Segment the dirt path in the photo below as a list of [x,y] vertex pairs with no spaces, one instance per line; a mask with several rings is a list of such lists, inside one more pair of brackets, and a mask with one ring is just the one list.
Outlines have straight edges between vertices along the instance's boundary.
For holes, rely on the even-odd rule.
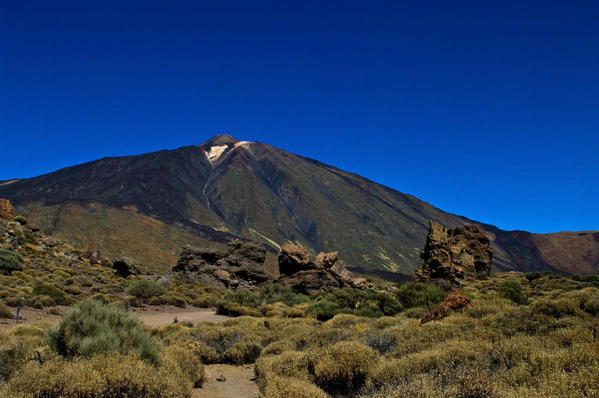
[[216,314],[214,310],[204,309],[199,309],[189,310],[174,308],[168,308],[163,311],[160,307],[147,310],[143,312],[134,312],[135,315],[144,323],[148,326],[160,326],[173,323],[175,318],[180,322],[186,321],[195,324],[199,322],[223,322],[230,318],[226,316]]
[[[160,326],[172,323],[176,317],[178,322],[188,321],[194,324],[201,322],[223,322],[230,318],[226,316],[217,315],[214,310],[208,309],[183,309],[172,306],[148,306],[144,309],[133,308],[130,312],[135,315],[144,323],[148,326],[153,327]],[[36,309],[25,306],[22,310],[22,316],[21,324],[29,324],[42,321],[53,323],[57,323],[69,308],[65,306],[56,307],[59,313],[51,314],[48,309]],[[0,328],[7,328],[16,325],[15,319],[0,319]],[[9,307],[10,311],[14,314],[16,313],[16,308]]]
[[[256,383],[252,380],[254,377],[253,365],[237,366],[218,364],[206,366],[207,380],[201,389],[195,389],[192,398],[254,398],[259,397],[259,391]],[[215,380],[222,375],[227,379],[224,382]]]

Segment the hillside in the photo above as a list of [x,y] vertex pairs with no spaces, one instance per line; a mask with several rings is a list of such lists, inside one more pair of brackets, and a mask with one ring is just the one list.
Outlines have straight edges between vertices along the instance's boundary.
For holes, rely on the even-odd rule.
[[[466,218],[448,213],[416,198],[373,182],[355,174],[260,143],[239,141],[223,134],[200,145],[127,157],[105,158],[33,178],[0,182],[0,196],[11,200],[27,216],[48,232],[84,247],[96,247],[110,255],[129,255],[157,270],[164,270],[173,263],[177,249],[181,244],[201,241],[226,242],[235,237],[262,241],[274,252],[286,241],[296,242],[318,251],[339,250],[341,258],[353,269],[384,275],[388,272],[412,273],[419,260],[419,252],[425,240],[429,219],[450,227],[472,222]],[[498,270],[523,270],[598,271],[599,263],[596,254],[599,242],[574,234],[568,235],[567,242],[560,236],[550,238],[518,231],[510,232],[482,224],[492,239],[494,248],[494,267]]]

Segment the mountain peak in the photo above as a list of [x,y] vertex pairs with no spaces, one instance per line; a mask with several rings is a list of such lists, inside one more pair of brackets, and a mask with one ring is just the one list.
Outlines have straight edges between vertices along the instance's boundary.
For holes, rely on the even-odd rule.
[[240,142],[232,136],[228,134],[224,134],[220,135],[217,135],[201,144],[200,146],[203,147],[217,146],[228,145],[233,145],[237,143],[238,142]]

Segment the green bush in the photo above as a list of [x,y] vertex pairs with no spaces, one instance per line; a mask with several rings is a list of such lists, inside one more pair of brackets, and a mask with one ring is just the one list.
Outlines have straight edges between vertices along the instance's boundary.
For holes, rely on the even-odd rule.
[[239,289],[235,291],[230,291],[226,293],[223,299],[224,300],[229,302],[236,303],[242,306],[253,308],[258,308],[261,304],[261,300],[259,296],[247,290],[243,289]]
[[521,284],[517,281],[513,280],[508,280],[503,282],[498,286],[497,291],[500,296],[508,299],[519,305],[524,305],[528,303],[528,299],[523,293]]
[[111,353],[126,354],[130,352],[136,353],[143,359],[155,364],[160,362],[159,347],[149,333],[145,331],[141,323],[135,317],[116,306],[108,306],[97,301],[88,299],[80,303],[75,307],[68,311],[59,324],[48,331],[46,335],[46,340],[49,346],[57,353],[67,358],[71,358],[80,356],[89,357],[99,353]]
[[127,291],[129,295],[136,297],[143,300],[147,300],[153,297],[158,296],[165,295],[166,291],[163,287],[159,285],[155,282],[150,280],[141,279],[132,282],[129,286]]
[[526,273],[525,276],[528,281],[531,282],[534,280],[541,278],[544,275],[539,272],[529,272],[531,273]]
[[373,367],[376,363],[378,359],[378,353],[371,348],[356,342],[340,342],[319,352],[315,353],[310,367],[313,373],[315,381],[322,389],[331,394],[349,394],[357,391],[363,386]]
[[261,300],[259,296],[244,289],[239,289],[235,291],[228,291],[222,299],[217,302],[217,314],[233,316],[240,316],[244,315],[255,316],[261,316],[261,313],[257,309],[261,304]]
[[44,306],[50,306],[54,303],[60,305],[68,305],[72,304],[72,300],[66,296],[64,292],[53,284],[46,282],[42,283],[36,283],[32,291],[32,296],[45,296],[50,297],[53,303],[48,302],[45,304],[41,304]]
[[22,257],[18,254],[14,252],[4,249],[0,248],[0,270],[1,272],[9,274],[14,271],[20,271],[23,269],[22,262]]
[[263,300],[268,304],[276,303],[277,302],[281,302],[289,306],[303,303],[308,301],[308,298],[306,296],[295,291],[290,287],[283,285],[274,283],[266,286],[261,289],[260,294]]
[[320,321],[325,321],[332,318],[343,310],[337,303],[330,301],[326,299],[322,299],[315,302],[311,303],[305,311],[306,315],[313,316]]
[[14,219],[14,221],[19,223],[21,225],[26,225],[27,223],[27,222],[26,218],[20,215],[17,215]]
[[376,296],[376,301],[377,299],[379,309],[384,315],[391,316],[395,315],[403,310],[403,306],[395,296],[391,294],[384,292],[379,292]]
[[406,308],[423,307],[429,309],[444,299],[447,293],[442,289],[438,287],[422,283],[410,282],[400,286],[395,293],[397,299],[402,306]]
[[599,274],[585,274],[583,275],[573,275],[572,278],[573,280],[590,284],[591,285],[597,287],[599,287]]

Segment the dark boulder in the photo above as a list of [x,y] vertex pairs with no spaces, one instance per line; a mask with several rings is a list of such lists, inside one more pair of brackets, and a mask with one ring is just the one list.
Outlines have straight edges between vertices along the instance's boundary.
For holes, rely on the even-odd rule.
[[255,242],[242,242],[238,240],[230,241],[225,247],[197,247],[185,246],[176,265],[172,268],[172,272],[180,275],[212,286],[234,288],[240,287],[248,289],[253,289],[270,279],[265,269],[264,264],[266,257],[266,250],[263,244]]
[[139,271],[136,266],[133,260],[127,257],[122,257],[112,262],[112,267],[117,274],[122,277],[125,278],[131,275],[139,274]]

